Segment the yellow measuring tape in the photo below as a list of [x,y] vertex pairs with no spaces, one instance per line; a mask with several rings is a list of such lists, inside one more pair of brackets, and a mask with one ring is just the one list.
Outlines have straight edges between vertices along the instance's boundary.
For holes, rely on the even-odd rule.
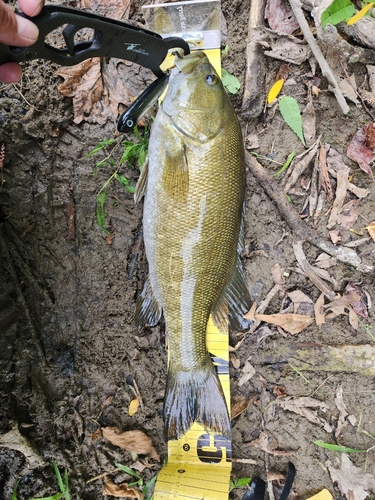
[[[168,442],[168,463],[162,468],[157,480],[154,493],[154,500],[171,499],[224,500],[228,500],[229,484],[231,469],[231,440],[226,437],[207,432],[200,424],[194,423],[190,430],[178,440],[172,440]],[[219,331],[210,318],[207,328],[207,347],[212,356],[214,363],[217,367],[219,378],[222,385],[228,407],[230,402],[229,357],[229,335]]]

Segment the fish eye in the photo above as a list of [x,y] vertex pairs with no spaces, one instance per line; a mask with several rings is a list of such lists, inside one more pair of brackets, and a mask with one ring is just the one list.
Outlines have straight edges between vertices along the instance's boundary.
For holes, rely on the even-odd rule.
[[213,85],[216,84],[218,79],[216,75],[212,74],[210,74],[206,76],[206,81],[209,85]]

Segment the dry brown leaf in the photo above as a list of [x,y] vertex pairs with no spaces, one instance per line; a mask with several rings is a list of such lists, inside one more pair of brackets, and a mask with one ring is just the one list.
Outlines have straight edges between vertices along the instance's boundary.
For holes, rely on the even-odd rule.
[[282,328],[292,334],[296,334],[301,332],[314,322],[314,318],[306,315],[288,313],[286,314],[273,314],[269,315],[263,314],[254,314],[256,321],[262,321],[280,326]]
[[102,432],[100,427],[99,427],[92,433],[91,438],[91,439],[93,443],[97,441],[98,439],[102,438]]
[[22,453],[26,459],[28,465],[31,469],[39,467],[45,465],[42,457],[35,452],[26,438],[20,434],[16,423],[13,428],[5,434],[0,436],[0,447],[4,447],[9,449],[18,451]]
[[316,258],[315,264],[318,268],[323,269],[327,269],[331,267],[336,265],[337,261],[337,259],[323,252]]
[[365,128],[365,145],[371,149],[375,149],[375,123],[369,123]]
[[266,5],[265,12],[265,18],[268,19],[268,22],[271,29],[278,33],[287,35],[293,33],[299,26],[297,21],[289,4],[286,0],[268,0]]
[[300,290],[295,290],[287,293],[288,297],[292,300],[293,308],[293,313],[296,314],[308,315],[312,313],[313,307],[313,301],[305,294]]
[[375,492],[375,477],[372,475],[353,465],[347,454],[344,453],[340,455],[341,460],[341,464],[339,464],[339,469],[335,469],[332,465],[330,461],[326,462],[331,478],[332,482],[336,483],[342,495],[351,500],[365,500],[370,494]]
[[318,162],[319,170],[320,174],[319,179],[320,184],[329,199],[333,197],[332,187],[330,181],[328,173],[327,162],[327,150],[325,146],[321,145],[319,153],[319,158]]
[[277,284],[281,285],[285,283],[284,270],[280,265],[281,264],[277,263],[271,268],[271,275],[274,283]]
[[359,103],[358,99],[358,95],[356,91],[357,87],[354,72],[353,74],[346,78],[342,78],[338,80],[338,86],[342,92],[344,96],[355,104],[358,105]]
[[103,492],[103,495],[111,495],[115,497],[120,497],[135,498],[139,500],[143,500],[143,495],[139,489],[133,487],[129,487],[127,483],[123,483],[119,485],[116,484],[106,477],[105,480],[105,484]]
[[335,431],[335,437],[338,438],[338,437],[341,433],[341,432],[347,425],[346,416],[347,418],[348,414],[343,398],[343,390],[341,385],[340,384],[337,388],[335,396],[335,402],[336,406],[339,411],[339,415],[337,423],[337,427]]
[[328,422],[317,414],[317,410],[313,410],[310,408],[318,408],[323,411],[325,411],[328,409],[328,405],[325,403],[310,397],[300,397],[298,398],[288,398],[281,400],[276,400],[274,404],[286,410],[293,412],[302,416],[306,418],[311,422],[318,425],[322,426],[326,432],[332,432],[332,429]]
[[104,59],[96,58],[92,58],[72,67],[62,67],[56,73],[64,78],[64,82],[58,86],[58,89],[63,95],[73,97],[74,122],[78,124],[84,120],[90,123],[106,124],[107,119],[115,120],[118,115],[118,106],[121,103],[127,106],[131,103],[130,97],[125,86],[118,75],[117,66],[121,60],[112,58],[107,64]]
[[[74,122],[78,124],[84,120],[91,123],[105,124],[107,119],[116,120],[118,113],[118,106],[121,102],[127,107],[131,102],[129,94],[125,86],[119,77],[117,66],[121,60],[111,59],[107,64],[104,59],[93,58],[71,67],[60,68],[56,73],[64,78],[64,82],[57,87],[63,95],[73,97]],[[108,2],[101,0],[81,0],[79,7],[97,14],[116,19],[128,19],[131,5],[131,0],[112,0]]]
[[325,322],[324,305],[324,293],[321,293],[321,294],[314,305],[315,320],[317,327],[318,327],[320,331],[322,326]]
[[243,318],[251,321],[255,321],[255,316],[254,316],[257,305],[256,301],[255,303],[254,301],[250,309],[243,317]]
[[370,223],[366,228],[369,234],[374,241],[375,241],[375,221],[374,221]]
[[274,80],[277,81],[281,79],[283,79],[285,82],[288,78],[289,74],[289,67],[287,64],[283,63],[282,63],[279,68],[275,78]]
[[349,310],[350,307],[351,309],[350,302],[352,300],[359,299],[359,295],[355,294],[355,297],[348,297],[350,296],[343,297],[339,295],[337,295],[333,301],[324,306],[325,310],[330,311],[336,316],[338,316],[342,314],[347,315]]
[[238,369],[239,368],[241,363],[240,361],[232,351],[230,354],[230,359],[232,366],[236,369]]
[[312,304],[313,302],[310,297],[300,290],[296,290],[292,291],[287,293],[287,294],[292,301],[294,303],[298,304],[304,302],[310,303]]
[[356,199],[348,202],[343,206],[339,215],[337,219],[337,223],[349,230],[354,224],[358,218],[359,214],[360,199]]
[[143,472],[146,468],[151,468],[155,467],[155,464],[151,464],[143,463],[140,461],[138,460],[134,462],[131,467],[139,472]]
[[370,165],[372,161],[373,157],[373,150],[366,145],[366,135],[365,131],[367,126],[364,126],[355,133],[349,144],[347,148],[347,156],[351,159],[356,162],[363,171],[368,174],[373,178],[373,174]]
[[337,171],[337,184],[334,203],[332,208],[327,226],[328,229],[331,229],[336,223],[339,215],[343,206],[347,191],[349,179],[349,168],[343,168]]
[[355,313],[356,313],[362,317],[368,318],[369,314],[368,313],[367,300],[365,297],[365,295],[359,287],[353,283],[350,282],[346,287],[343,296],[347,298]]
[[140,455],[148,455],[158,461],[160,461],[160,457],[153,446],[150,438],[141,431],[137,430],[121,432],[115,427],[103,427],[102,430],[103,436],[114,445],[122,448],[130,452],[132,451]]
[[241,395],[237,395],[236,397],[231,398],[231,410],[230,414],[232,419],[236,418],[239,415],[248,408],[250,402],[250,398],[247,398]]
[[329,232],[330,237],[333,244],[335,244],[341,241],[341,236],[338,230],[333,230]]
[[240,379],[239,377],[238,385],[241,386],[244,384],[253,377],[255,373],[255,368],[251,364],[248,359],[244,365]]

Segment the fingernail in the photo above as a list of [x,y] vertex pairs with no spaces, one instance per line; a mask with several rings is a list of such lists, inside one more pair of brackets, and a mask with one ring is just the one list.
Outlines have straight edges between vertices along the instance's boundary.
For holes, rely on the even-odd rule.
[[37,39],[39,34],[39,31],[36,25],[30,21],[22,17],[17,15],[18,34],[24,38],[26,40],[30,41],[30,43],[34,43]]

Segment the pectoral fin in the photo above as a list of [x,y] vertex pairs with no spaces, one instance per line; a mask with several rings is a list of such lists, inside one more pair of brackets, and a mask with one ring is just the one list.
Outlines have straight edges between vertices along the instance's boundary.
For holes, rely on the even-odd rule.
[[143,167],[134,192],[134,199],[136,203],[138,203],[146,193],[148,177],[148,157],[147,157]]
[[164,159],[163,182],[164,188],[168,195],[180,201],[184,202],[186,199],[189,187],[189,175],[188,164],[185,149],[182,144],[179,148],[167,148]]
[[135,321],[138,327],[147,325],[154,326],[159,322],[162,313],[162,309],[159,304],[152,289],[152,287],[149,278],[148,278],[145,283],[142,291],[137,300],[135,315]]

